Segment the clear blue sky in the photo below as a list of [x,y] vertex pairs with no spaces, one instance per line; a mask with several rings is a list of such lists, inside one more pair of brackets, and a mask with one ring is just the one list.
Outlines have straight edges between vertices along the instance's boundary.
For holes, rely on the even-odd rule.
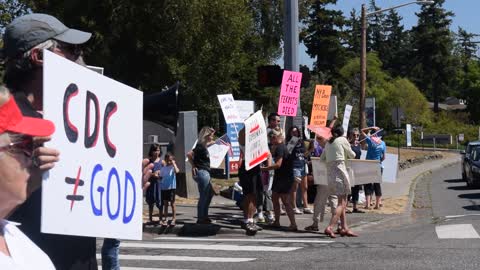
[[[446,0],[443,6],[447,11],[452,11],[455,15],[452,19],[451,29],[457,33],[459,26],[471,33],[480,34],[480,25],[479,21],[480,11],[480,0]],[[403,17],[403,23],[407,30],[408,29],[417,24],[417,16],[414,14],[420,10],[420,6],[414,4],[397,9],[398,14]],[[368,4],[369,0],[338,0],[337,5],[331,8],[343,11],[344,16],[348,18],[351,11],[354,7],[359,15],[362,3]],[[377,7],[386,8],[409,2],[412,0],[376,0]],[[305,48],[301,43],[299,55],[299,63],[305,65],[312,66],[313,60],[304,52]],[[279,60],[279,64],[283,64],[283,60]],[[477,38],[480,42],[480,37]]]

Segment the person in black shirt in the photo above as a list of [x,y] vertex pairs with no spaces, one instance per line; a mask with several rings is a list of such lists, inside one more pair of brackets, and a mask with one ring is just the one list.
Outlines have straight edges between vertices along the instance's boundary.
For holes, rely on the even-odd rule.
[[[360,159],[361,155],[361,146],[359,142],[360,133],[358,129],[359,128],[353,128],[350,133],[349,140],[351,145],[351,149],[355,152],[355,159]],[[359,199],[359,192],[361,189],[362,185],[356,185],[351,187],[351,197],[353,208],[352,212],[355,213],[364,213],[364,211],[358,209],[357,206]],[[349,213],[348,210],[347,213]]]
[[210,181],[210,162],[209,153],[207,147],[214,143],[214,138],[215,130],[210,127],[203,127],[198,135],[198,141],[194,149],[187,154],[187,155],[192,166],[192,174],[194,179],[197,183],[200,197],[197,206],[197,224],[209,224],[213,222],[208,216],[209,205],[214,194],[212,188]]
[[[24,116],[43,118],[39,111],[43,111],[43,84],[42,80],[43,70],[43,50],[45,49],[72,61],[83,64],[82,53],[78,45],[87,42],[92,34],[68,28],[54,17],[44,14],[29,14],[17,18],[6,27],[3,39],[3,53],[5,69],[5,76],[4,80],[9,90],[13,93]],[[37,186],[30,189],[34,192],[11,216],[10,220],[18,222],[22,224],[19,228],[49,256],[57,269],[65,270],[82,269],[80,270],[97,269],[96,250],[96,239],[91,237],[85,237],[62,235],[46,234],[40,233],[41,195],[41,190]],[[29,180],[29,185],[35,183]]]
[[291,158],[284,143],[284,133],[278,128],[271,130],[268,135],[273,145],[273,153],[272,157],[275,164],[260,168],[263,170],[275,170],[274,174],[274,178],[272,186],[272,195],[275,217],[275,221],[272,225],[276,227],[280,227],[280,198],[284,205],[290,222],[289,231],[298,231],[293,210],[293,203],[290,194],[293,184],[293,163]]

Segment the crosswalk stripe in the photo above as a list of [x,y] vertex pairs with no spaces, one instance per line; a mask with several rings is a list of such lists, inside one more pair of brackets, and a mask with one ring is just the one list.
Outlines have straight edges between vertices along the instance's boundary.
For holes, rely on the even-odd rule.
[[213,242],[259,242],[294,243],[314,243],[325,244],[332,243],[335,241],[325,240],[320,240],[298,239],[285,239],[263,238],[248,239],[226,238],[203,238],[195,237],[197,238],[183,237],[158,237],[154,240],[169,240],[186,241],[190,241]]
[[247,251],[282,252],[287,252],[296,250],[302,247],[280,247],[262,246],[244,245],[246,246],[238,245],[225,245],[221,244],[217,245],[209,244],[193,244],[163,243],[154,243],[132,242],[122,242],[120,247],[131,248],[145,248],[168,249],[172,249],[195,250],[208,250],[231,251]]
[[[152,268],[134,267],[126,267],[122,266],[121,269],[124,270],[197,270],[195,269],[183,269],[165,268]],[[102,270],[102,267],[100,266],[98,266],[98,270]]]
[[[257,258],[245,258],[215,257],[204,257],[182,256],[158,255],[129,255],[119,254],[119,260],[133,260],[138,261],[142,260],[147,261],[178,261],[201,262],[244,262],[253,261]],[[97,254],[97,259],[101,259],[101,254]]]
[[456,224],[452,225],[446,225],[436,226],[435,230],[437,235],[439,239],[469,239],[480,238],[479,234],[476,231],[472,225],[473,224]]

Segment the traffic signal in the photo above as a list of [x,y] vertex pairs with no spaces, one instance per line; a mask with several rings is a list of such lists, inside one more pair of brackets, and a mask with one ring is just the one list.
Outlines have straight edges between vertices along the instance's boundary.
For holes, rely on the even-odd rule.
[[258,86],[261,87],[277,87],[281,85],[283,70],[277,65],[268,65],[264,66],[261,66],[257,67],[257,78]]

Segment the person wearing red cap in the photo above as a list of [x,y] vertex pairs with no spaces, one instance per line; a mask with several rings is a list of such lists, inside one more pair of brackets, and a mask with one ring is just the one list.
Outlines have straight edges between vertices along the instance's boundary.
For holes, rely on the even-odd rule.
[[[17,206],[25,201],[28,195],[27,185],[32,176],[39,176],[37,168],[33,168],[31,158],[34,154],[33,137],[49,137],[55,130],[53,123],[47,120],[27,117],[23,117],[14,99],[4,87],[0,87],[0,269],[56,269],[47,255],[16,227],[16,223],[10,222],[5,219]],[[43,164],[51,169],[58,160],[58,152],[52,160],[51,154],[45,157],[51,161]],[[42,149],[35,149],[37,158],[44,160]]]

